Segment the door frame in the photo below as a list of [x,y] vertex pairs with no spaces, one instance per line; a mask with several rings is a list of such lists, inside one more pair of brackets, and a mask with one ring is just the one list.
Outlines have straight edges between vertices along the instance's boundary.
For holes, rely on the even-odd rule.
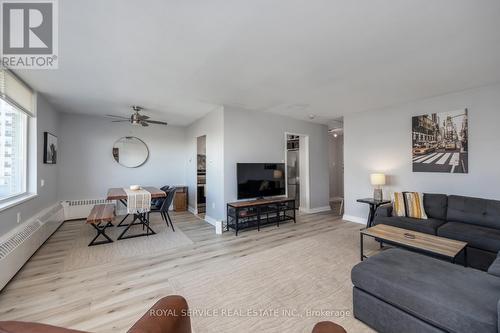
[[[207,156],[207,134],[201,134],[203,135],[199,135],[194,138],[195,144],[195,155],[194,159],[195,163],[195,172],[194,201],[194,205],[195,205],[193,214],[195,215],[199,215],[198,208],[198,140],[199,138],[204,136],[205,138],[205,156]],[[208,160],[206,160],[205,172],[206,172],[205,176],[206,178],[204,179],[207,179],[207,168]],[[207,207],[205,207],[205,214],[206,216]],[[206,185],[206,180],[205,182],[205,187]]]

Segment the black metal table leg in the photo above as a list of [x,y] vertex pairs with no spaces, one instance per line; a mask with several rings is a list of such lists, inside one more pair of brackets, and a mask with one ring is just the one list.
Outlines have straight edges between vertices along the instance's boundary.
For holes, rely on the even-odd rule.
[[235,225],[235,234],[237,237],[238,233],[238,229],[239,225],[238,226],[239,218],[239,209],[236,210]]
[[464,267],[468,267],[468,263],[467,250],[467,246],[465,246],[463,252],[464,250]]
[[[148,213],[143,213],[141,214],[135,214],[135,217],[133,222],[127,225],[123,232],[119,235],[117,239],[119,240],[139,237],[153,235],[157,233],[149,226],[149,218]],[[125,235],[128,231],[133,225],[141,225],[146,229],[145,233],[131,235],[125,236]],[[134,221],[139,220],[139,223]]]
[[257,207],[257,230],[260,231],[260,217],[261,211],[260,207]]
[[364,255],[363,242],[363,238],[364,234],[362,233],[360,233],[360,261],[363,261],[364,259]]
[[277,227],[281,226],[280,225],[279,223],[280,219],[280,206],[281,205],[277,204]]
[[128,224],[123,224],[123,222],[131,215],[127,214],[125,216],[120,222],[117,226],[118,227],[128,226],[126,225]]
[[375,211],[375,205],[371,204],[368,206],[370,207],[369,214],[367,222],[367,228],[371,227],[374,219]]
[[[97,234],[92,240],[89,244],[88,246],[100,245],[103,244],[112,243],[113,241],[105,232],[106,228],[107,228],[114,225],[111,222],[107,222],[106,225],[101,225],[101,223],[93,224],[95,223],[90,224],[96,229],[97,233]],[[99,237],[99,236],[103,236],[106,240],[96,241]]]

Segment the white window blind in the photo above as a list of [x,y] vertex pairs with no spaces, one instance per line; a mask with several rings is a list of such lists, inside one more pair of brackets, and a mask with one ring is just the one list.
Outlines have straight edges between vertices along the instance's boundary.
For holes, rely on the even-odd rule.
[[27,114],[28,115],[34,117],[35,115],[35,95],[33,90],[25,84],[10,71],[4,68],[0,68],[0,97],[11,104]]

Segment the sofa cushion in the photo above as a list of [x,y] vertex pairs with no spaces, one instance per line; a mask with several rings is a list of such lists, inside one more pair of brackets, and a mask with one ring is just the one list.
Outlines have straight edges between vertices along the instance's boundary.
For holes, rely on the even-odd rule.
[[449,196],[448,201],[448,207],[447,220],[450,221],[462,222],[472,224],[498,229],[500,229],[500,201],[458,196]]
[[436,231],[439,226],[443,225],[446,221],[435,219],[424,219],[426,220],[403,217],[389,217],[377,216],[374,221],[374,225],[383,224],[406,229],[429,234],[436,235]]
[[406,207],[406,216],[408,217],[420,219],[429,219],[425,211],[424,204],[423,194],[419,192],[405,192],[404,195]]
[[497,303],[500,298],[500,278],[488,274],[483,272],[401,249],[389,249],[360,263],[353,268],[351,275],[353,284],[358,288],[408,313],[448,332],[497,332]]
[[424,193],[424,205],[425,211],[429,219],[430,218],[438,219],[442,220],[446,220],[447,216],[448,202],[448,196],[444,194],[432,194]]
[[390,217],[392,216],[393,209],[393,205],[391,204],[386,204],[378,207],[375,213],[375,216],[379,216]]
[[403,217],[407,216],[407,215],[404,192],[395,192],[391,194],[391,199],[393,207],[392,215],[396,217]]
[[488,251],[497,253],[500,249],[500,230],[458,222],[448,222],[439,228],[437,235],[444,237],[467,242],[469,246]]

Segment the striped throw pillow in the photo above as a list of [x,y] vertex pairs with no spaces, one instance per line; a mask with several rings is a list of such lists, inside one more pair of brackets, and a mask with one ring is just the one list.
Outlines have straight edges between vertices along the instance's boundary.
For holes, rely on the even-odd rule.
[[404,217],[406,216],[406,211],[404,195],[402,192],[395,192],[392,194],[393,212],[393,216]]
[[406,212],[408,217],[419,219],[426,219],[428,218],[425,212],[423,201],[423,194],[416,192],[405,192]]

